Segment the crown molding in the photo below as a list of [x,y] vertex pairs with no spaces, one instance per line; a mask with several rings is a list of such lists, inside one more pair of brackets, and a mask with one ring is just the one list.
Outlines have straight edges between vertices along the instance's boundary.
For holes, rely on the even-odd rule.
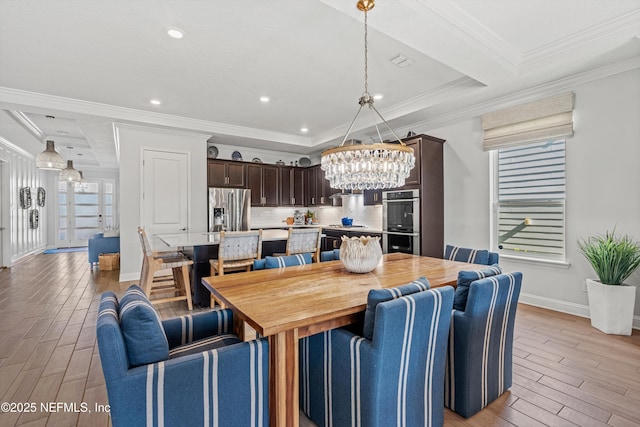
[[26,91],[5,87],[0,87],[0,105],[9,104],[13,110],[16,105],[29,106],[70,112],[78,114],[109,117],[116,121],[141,123],[169,128],[186,129],[207,134],[227,134],[254,139],[272,141],[287,144],[307,147],[311,146],[309,138],[295,135],[221,123],[129,108],[57,96]]
[[533,66],[550,60],[559,55],[587,46],[596,46],[597,44],[609,41],[614,42],[620,40],[631,40],[634,36],[638,37],[638,33],[640,30],[640,8],[633,11],[590,28],[576,33],[570,36],[564,38],[556,42],[545,45],[528,52],[523,57],[522,68],[526,69]]
[[[417,129],[432,129],[445,126],[480,116],[485,113],[518,104],[524,103],[535,100],[542,96],[551,96],[569,90],[574,90],[575,86],[640,68],[640,56],[629,59],[559,79],[551,82],[501,95],[495,96],[483,91],[478,91],[447,105],[445,110],[439,113],[431,114],[428,119],[412,123],[412,124],[395,128],[395,132],[399,134]],[[382,136],[389,137],[389,132]]]
[[31,134],[40,141],[45,141],[46,136],[38,126],[32,121],[23,113],[19,111],[7,110],[7,114],[11,117]]
[[517,49],[489,29],[468,13],[453,2],[443,1],[438,2],[423,0],[412,0],[409,2],[405,1],[408,6],[417,3],[429,10],[430,14],[434,14],[440,18],[439,24],[445,29],[445,33],[455,35],[468,45],[472,46],[494,61],[512,72],[517,73],[519,67],[522,61],[522,53]]
[[24,157],[29,160],[35,160],[35,156],[14,144],[4,138],[0,136],[0,144],[1,144],[23,157]]

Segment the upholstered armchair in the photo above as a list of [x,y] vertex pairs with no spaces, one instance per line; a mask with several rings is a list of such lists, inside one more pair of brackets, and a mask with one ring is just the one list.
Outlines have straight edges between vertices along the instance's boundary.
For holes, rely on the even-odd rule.
[[97,323],[97,335],[99,352],[106,383],[113,426],[174,426],[217,425],[222,426],[259,425],[267,426],[269,422],[268,397],[268,343],[265,339],[242,342],[231,331],[233,327],[233,313],[228,310],[215,310],[161,321],[139,286],[132,286],[119,302],[113,291],[102,294]]
[[88,260],[92,268],[99,260],[99,255],[109,253],[120,253],[120,236],[113,236],[105,237],[103,233],[96,233],[92,238],[88,239]]
[[[344,329],[336,329],[304,338],[300,344],[300,408],[319,426],[344,426],[355,425],[384,427],[405,425],[410,426],[427,425],[442,426],[444,417],[444,366],[454,290],[450,287],[428,290],[418,281],[392,291],[382,290],[371,291],[376,293],[389,292],[390,298],[379,302],[365,316],[365,330],[359,335]],[[372,319],[366,318],[374,312],[370,338],[364,336]],[[411,295],[398,289],[413,287]]]
[[446,245],[444,255],[444,259],[465,262],[486,265],[499,264],[499,254],[496,252],[492,252],[484,249],[480,250],[455,246],[451,245]]
[[520,272],[492,275],[491,269],[474,272],[460,272],[459,282],[469,282],[467,301],[455,301],[461,309],[453,310],[447,357],[445,391],[445,406],[467,418],[472,416],[498,397],[512,385],[512,364],[514,323],[522,279]]

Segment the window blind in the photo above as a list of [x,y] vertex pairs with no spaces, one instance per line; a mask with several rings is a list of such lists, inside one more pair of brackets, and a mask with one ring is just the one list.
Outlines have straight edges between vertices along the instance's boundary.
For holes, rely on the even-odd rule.
[[498,244],[500,249],[522,255],[540,256],[555,259],[564,258],[565,234],[564,228],[565,210],[565,140],[555,140],[498,150],[498,201],[497,218]]
[[489,113],[482,116],[483,142],[483,149],[487,151],[529,143],[535,141],[548,140],[573,134],[573,118],[574,96],[573,91],[563,94]]

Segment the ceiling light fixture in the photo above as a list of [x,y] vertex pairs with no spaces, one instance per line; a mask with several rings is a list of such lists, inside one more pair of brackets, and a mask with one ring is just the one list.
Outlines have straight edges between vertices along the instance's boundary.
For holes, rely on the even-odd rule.
[[80,182],[82,178],[80,174],[73,166],[73,161],[68,159],[67,163],[67,167],[60,172],[59,179],[60,181],[75,182]]
[[[398,137],[374,106],[374,101],[368,90],[368,35],[367,12],[374,7],[374,0],[359,0],[356,7],[364,13],[364,91],[359,100],[359,108],[340,146],[326,150],[322,153],[321,167],[325,172],[325,178],[329,180],[332,188],[347,190],[383,189],[402,187],[415,163],[415,156],[412,148],[406,146]],[[366,104],[372,114],[374,123],[380,142],[366,145],[354,144],[344,145],[359,115]],[[393,135],[397,142],[391,143],[383,143],[376,117],[382,121]]]
[[374,100],[381,100],[383,97],[383,95],[381,94],[375,94],[373,97]]
[[46,140],[46,150],[40,153],[36,158],[36,166],[38,169],[49,170],[54,170],[59,171],[64,168],[65,164],[63,157],[55,150],[55,146],[54,141],[50,140]]
[[151,99],[149,102],[154,105],[161,105],[161,101],[157,99]]
[[266,103],[268,103],[270,100],[271,99],[267,96],[262,96],[259,98],[261,102]]
[[178,28],[173,27],[169,27],[167,30],[167,34],[171,37],[175,39],[180,39],[184,37],[184,32]]
[[300,130],[301,132],[306,133],[310,130],[309,129],[305,127],[302,127]]

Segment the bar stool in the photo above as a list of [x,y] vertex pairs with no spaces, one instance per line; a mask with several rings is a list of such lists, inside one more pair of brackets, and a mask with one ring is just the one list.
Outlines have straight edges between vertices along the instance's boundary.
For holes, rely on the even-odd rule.
[[[193,261],[188,259],[185,255],[179,252],[163,253],[153,252],[150,246],[144,228],[137,227],[143,254],[143,260],[140,281],[140,286],[153,304],[157,304],[176,301],[186,300],[190,311],[193,309],[189,273],[189,266],[193,264]],[[157,271],[172,269],[172,275],[156,276]],[[165,294],[173,292],[174,296],[165,296],[151,300],[151,294]]]
[[286,255],[294,255],[298,254],[311,253],[314,262],[320,262],[321,228],[289,228],[286,250]]
[[[236,232],[220,232],[220,240],[218,252],[218,258],[210,260],[211,276],[219,275],[223,275],[227,272],[236,271],[251,271],[254,261],[261,258],[262,250],[262,229],[256,231]],[[213,307],[216,301],[212,293],[211,298],[211,307]]]

